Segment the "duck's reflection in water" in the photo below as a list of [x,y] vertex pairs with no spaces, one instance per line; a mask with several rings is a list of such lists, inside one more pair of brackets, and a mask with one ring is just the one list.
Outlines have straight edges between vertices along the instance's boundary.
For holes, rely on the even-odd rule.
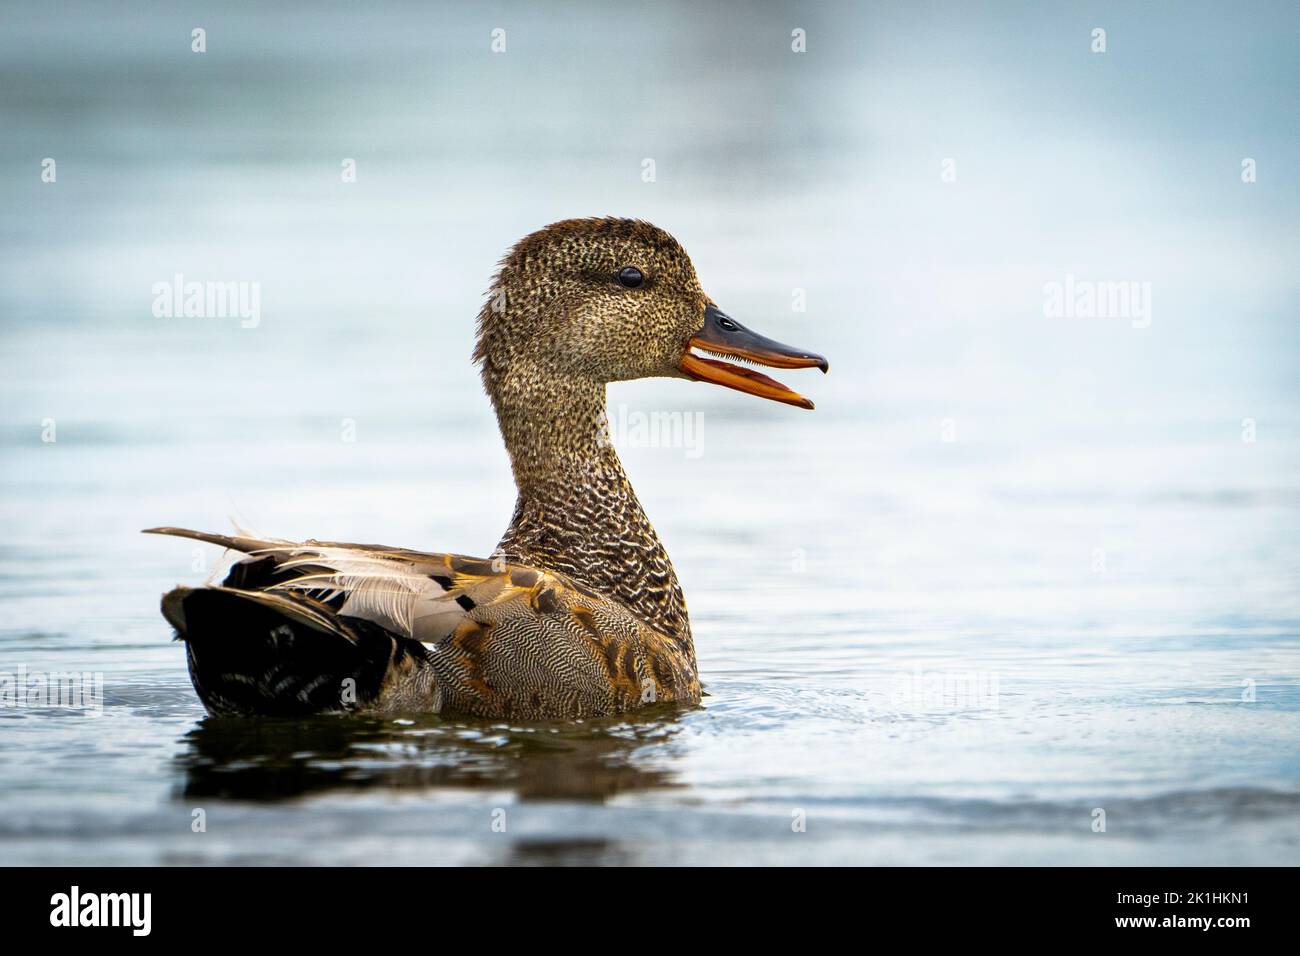
[[606,839],[570,839],[566,840],[523,840],[512,843],[508,856],[500,862],[506,865],[567,866],[619,866],[634,865],[637,856],[620,843]]
[[207,718],[182,738],[183,749],[176,759],[183,775],[179,797],[214,797],[253,801],[274,801],[321,793],[371,789],[411,791],[447,787],[512,791],[519,799],[599,801],[627,792],[676,786],[671,769],[681,711],[657,707],[628,718],[565,724],[522,724],[437,718],[319,717],[297,720]]

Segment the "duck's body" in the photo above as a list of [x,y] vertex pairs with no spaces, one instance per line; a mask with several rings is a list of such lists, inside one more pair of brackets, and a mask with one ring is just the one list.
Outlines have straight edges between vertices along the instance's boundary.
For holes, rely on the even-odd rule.
[[[625,474],[605,430],[605,382],[657,374],[704,379],[810,408],[810,403],[759,374],[689,354],[691,345],[788,367],[825,366],[824,359],[757,338],[711,305],[676,240],[646,223],[609,219],[560,222],[521,241],[504,262],[480,319],[477,356],[510,456],[519,494],[511,524],[490,559],[374,546],[214,535],[167,527],[152,531],[204,540],[244,553],[221,587],[177,588],[163,597],[163,613],[184,641],[193,684],[211,714],[295,714],[343,710],[457,713],[512,719],[571,718],[616,714],[658,702],[698,703],[700,686],[686,604],[671,563]],[[637,324],[633,336],[612,328],[630,313]]]
[[156,529],[160,532],[194,537],[253,555],[235,565],[223,587],[177,588],[164,597],[163,612],[187,643],[190,674],[204,705],[215,715],[271,714],[292,715],[333,710],[456,713],[510,719],[577,718],[620,713],[654,701],[699,702],[700,689],[691,640],[665,636],[635,617],[626,607],[560,574],[496,560],[361,545],[318,542],[293,543],[238,536],[203,535],[178,529]]

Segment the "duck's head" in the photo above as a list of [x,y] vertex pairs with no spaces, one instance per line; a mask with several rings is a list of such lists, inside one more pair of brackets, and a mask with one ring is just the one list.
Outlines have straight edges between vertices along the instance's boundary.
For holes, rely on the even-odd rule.
[[768,399],[812,409],[811,401],[758,371],[728,362],[727,358],[784,369],[829,367],[822,356],[776,342],[752,331],[719,309],[703,290],[685,250],[670,234],[645,222],[611,217],[560,221],[522,239],[505,258],[480,315],[475,359],[482,363],[485,381],[495,397],[508,390],[525,400],[536,400],[560,382],[602,386],[608,382],[664,376],[710,382]]

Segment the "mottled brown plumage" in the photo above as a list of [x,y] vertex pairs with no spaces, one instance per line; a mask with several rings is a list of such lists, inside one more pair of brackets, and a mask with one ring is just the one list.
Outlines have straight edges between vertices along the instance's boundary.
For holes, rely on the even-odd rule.
[[213,535],[167,527],[152,531],[206,540],[246,554],[220,587],[176,588],[163,598],[163,613],[186,642],[190,673],[200,697],[212,714],[299,713],[334,710],[428,711],[510,718],[574,718],[619,713],[656,702],[698,703],[700,688],[687,608],[675,572],[608,439],[604,391],[610,381],[657,376],[694,377],[809,408],[807,401],[760,374],[690,354],[693,346],[786,367],[826,366],[823,359],[755,336],[716,309],[703,291],[685,251],[670,235],[646,223],[618,218],[558,222],[521,240],[504,259],[479,317],[476,355],[509,455],[519,494],[511,523],[490,559],[364,545]]
[[[681,376],[677,366],[709,303],[686,253],[670,235],[644,222],[616,219],[562,221],[522,240],[503,261],[480,317],[475,359],[480,363],[485,387],[494,405],[519,492],[513,519],[498,548],[507,560],[554,569],[620,601],[645,622],[678,642],[693,661],[690,629],[684,598],[670,561],[634,493],[607,434],[605,390],[607,382],[654,376]],[[623,288],[616,275],[626,265],[636,266],[648,278],[640,289]]]

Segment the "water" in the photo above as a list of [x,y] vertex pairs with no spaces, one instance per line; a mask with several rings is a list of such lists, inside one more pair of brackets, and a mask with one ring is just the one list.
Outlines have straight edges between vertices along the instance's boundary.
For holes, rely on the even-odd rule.
[[[1088,53],[1085,28],[1050,10],[888,7],[788,15],[775,8],[648,10],[611,19],[574,4],[549,15],[512,8],[488,18],[413,5],[378,12],[168,8],[166,13],[88,3],[74,13],[8,12],[3,47],[0,453],[0,670],[102,672],[103,713],[36,707],[0,708],[0,863],[1300,863],[1300,447],[1295,320],[1296,194],[1280,171],[1296,146],[1295,13],[1277,5],[1230,24],[1193,5],[1173,25],[1121,7],[1100,9],[1113,45],[1103,58]],[[506,524],[513,499],[506,459],[468,357],[474,316],[493,264],[513,239],[557,217],[612,212],[645,217],[679,235],[717,302],[753,328],[828,355],[832,374],[778,373],[819,404],[812,414],[681,381],[616,385],[613,408],[703,415],[699,448],[625,447],[623,460],[684,582],[708,696],[699,709],[572,725],[510,725],[438,718],[222,722],[205,719],[155,602],[165,588],[215,573],[216,550],[136,534],[162,522],[221,530],[231,517],[266,533],[487,553]],[[1152,283],[1152,323],[1044,318],[1043,284],[1066,276]],[[261,282],[262,320],[153,318],[151,286],[180,272],[188,278]],[[1254,154],[1262,175],[1243,186],[1238,162]],[[789,53],[791,27],[808,30],[808,54]],[[193,26],[208,29],[209,53],[189,52]],[[507,27],[507,53],[489,53],[489,31]],[[339,182],[344,157],[357,159],[357,183]],[[39,181],[45,156],[57,159],[57,183]],[[957,183],[938,178],[945,157],[956,157]]]

